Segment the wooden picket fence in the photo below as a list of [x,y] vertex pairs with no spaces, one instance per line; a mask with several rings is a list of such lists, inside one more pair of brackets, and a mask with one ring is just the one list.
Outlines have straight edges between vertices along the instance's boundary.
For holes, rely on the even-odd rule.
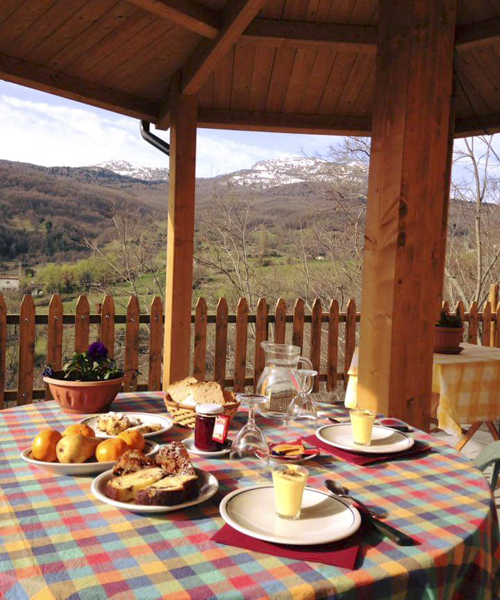
[[[316,379],[316,389],[336,390],[339,381],[347,384],[347,373],[356,344],[357,323],[361,320],[354,299],[349,301],[345,312],[341,312],[337,301],[332,299],[326,311],[319,300],[314,301],[310,312],[306,313],[304,300],[297,299],[289,313],[285,301],[280,298],[272,312],[265,298],[260,299],[253,315],[245,298],[239,300],[235,314],[230,314],[226,298],[219,299],[215,314],[209,314],[205,299],[199,298],[192,319],[193,336],[192,373],[198,380],[213,379],[237,392],[255,385],[264,366],[264,353],[260,345],[262,341],[270,339],[278,343],[292,343],[305,351],[319,375]],[[46,364],[57,370],[63,361],[63,344],[64,326],[72,326],[75,352],[85,351],[91,340],[91,327],[96,327],[96,337],[107,346],[111,357],[115,352],[115,327],[125,326],[123,362],[126,373],[123,391],[142,390],[160,390],[163,341],[163,307],[160,297],[154,298],[148,314],[141,313],[137,297],[131,297],[125,314],[116,314],[113,296],[106,296],[99,309],[92,313],[86,296],[79,297],[74,314],[65,314],[61,297],[55,294],[50,301],[48,314],[37,314],[32,296],[24,295],[19,314],[9,314],[4,298],[0,293],[0,409],[7,403],[27,404],[50,396],[47,389],[34,389],[35,375],[35,349],[37,336],[46,331]],[[497,285],[495,295],[489,294],[496,308],[493,312],[489,301],[480,313],[475,301],[467,312],[461,302],[454,308],[468,325],[465,337],[467,342],[500,347],[500,308]],[[6,357],[9,340],[8,334],[13,327],[17,347],[17,389],[6,390]],[[147,351],[140,351],[140,325],[147,328]],[[140,360],[147,365],[147,380],[141,381],[138,372]],[[207,358],[210,343],[213,348],[213,360],[209,369]],[[230,338],[228,333],[230,324],[234,333]]]

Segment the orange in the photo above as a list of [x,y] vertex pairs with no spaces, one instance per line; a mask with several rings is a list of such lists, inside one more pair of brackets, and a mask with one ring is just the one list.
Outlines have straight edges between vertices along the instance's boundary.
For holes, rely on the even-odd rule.
[[145,440],[143,435],[139,431],[135,430],[126,430],[118,435],[118,437],[124,440],[132,450],[133,448],[142,452],[145,446]]
[[46,429],[37,434],[32,443],[32,454],[35,459],[46,462],[57,462],[56,446],[62,436],[59,432],[53,429]]
[[88,437],[95,437],[95,433],[93,429],[87,425],[82,423],[78,423],[69,426],[63,431],[62,436],[65,436],[73,434],[77,434],[79,433]]
[[97,447],[95,455],[98,462],[106,462],[117,461],[130,448],[124,440],[120,438],[111,438],[100,443]]

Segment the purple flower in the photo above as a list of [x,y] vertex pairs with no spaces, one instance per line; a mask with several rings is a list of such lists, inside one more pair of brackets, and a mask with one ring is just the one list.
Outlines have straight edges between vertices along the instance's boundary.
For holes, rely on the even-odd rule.
[[48,377],[53,377],[54,375],[53,369],[52,368],[47,366],[44,370],[43,372],[43,376]]
[[108,353],[107,347],[101,342],[93,342],[89,347],[87,352],[90,357],[94,360],[106,360]]

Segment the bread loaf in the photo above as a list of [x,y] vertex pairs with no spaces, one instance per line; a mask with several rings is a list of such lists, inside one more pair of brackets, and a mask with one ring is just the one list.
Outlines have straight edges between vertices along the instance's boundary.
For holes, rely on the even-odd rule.
[[166,391],[174,402],[191,406],[198,404],[202,404],[213,403],[223,405],[227,402],[226,398],[230,398],[229,402],[234,402],[232,396],[225,395],[219,383],[214,381],[204,382],[200,382],[191,377],[175,383],[167,387]]

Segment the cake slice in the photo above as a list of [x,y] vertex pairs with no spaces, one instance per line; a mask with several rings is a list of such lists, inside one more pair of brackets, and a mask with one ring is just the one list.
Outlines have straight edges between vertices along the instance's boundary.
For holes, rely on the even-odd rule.
[[188,452],[183,444],[178,442],[172,442],[162,447],[154,459],[148,457],[136,450],[126,452],[113,469],[113,478],[106,484],[106,495],[112,499],[123,502],[135,502],[139,504],[168,506],[177,504],[190,500],[196,496],[199,486],[197,474],[191,463]]
[[160,467],[155,466],[116,477],[113,477],[106,485],[106,495],[112,499],[121,502],[131,502],[135,501],[139,491],[150,486],[165,477],[165,474]]

